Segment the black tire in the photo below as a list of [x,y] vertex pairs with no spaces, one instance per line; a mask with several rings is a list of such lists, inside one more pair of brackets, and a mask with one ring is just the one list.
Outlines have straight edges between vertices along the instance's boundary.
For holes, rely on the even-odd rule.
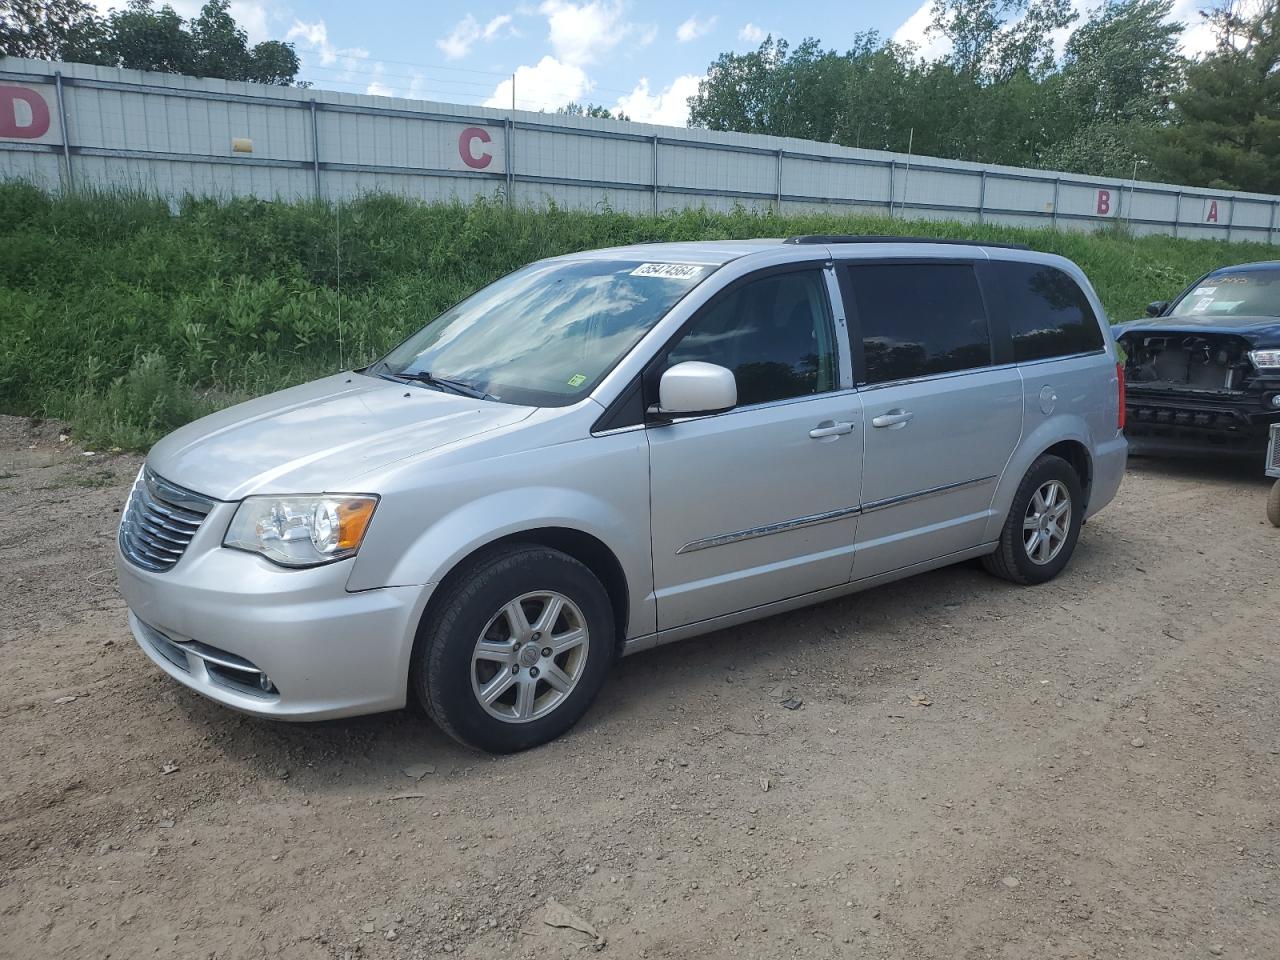
[[[1021,585],[1033,585],[1046,582],[1056,577],[1068,563],[1078,540],[1083,514],[1083,500],[1080,480],[1074,468],[1065,459],[1052,455],[1042,455],[1032,465],[1019,485],[1002,531],[996,551],[982,558],[984,568],[991,574]],[[1045,563],[1036,562],[1028,553],[1024,537],[1024,522],[1033,498],[1042,487],[1057,480],[1067,491],[1071,508],[1067,534],[1056,554]]]
[[[601,689],[616,651],[613,613],[607,591],[588,568],[563,552],[533,544],[512,544],[482,555],[446,584],[444,593],[420,626],[409,678],[429,716],[449,735],[464,745],[494,753],[510,753],[541,745],[564,734],[581,718]],[[582,615],[587,634],[585,661],[574,687],[547,714],[520,722],[499,719],[486,711],[473,688],[473,654],[483,631],[503,607],[520,596],[549,590],[568,598]],[[537,689],[548,690],[544,680]]]
[[1277,480],[1270,492],[1267,505],[1267,516],[1271,524],[1280,528],[1280,480]]

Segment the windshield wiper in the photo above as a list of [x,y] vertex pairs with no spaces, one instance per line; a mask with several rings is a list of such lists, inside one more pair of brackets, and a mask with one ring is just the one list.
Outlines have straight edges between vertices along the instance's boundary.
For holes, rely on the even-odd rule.
[[493,400],[492,396],[486,392],[466,382],[447,378],[438,377],[426,370],[407,373],[388,374],[397,379],[414,382],[418,382],[444,390],[448,390],[458,394],[478,399]]

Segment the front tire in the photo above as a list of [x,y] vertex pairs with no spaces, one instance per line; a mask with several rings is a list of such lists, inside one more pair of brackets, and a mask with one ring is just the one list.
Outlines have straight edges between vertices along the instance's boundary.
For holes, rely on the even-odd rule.
[[1273,526],[1280,527],[1280,480],[1277,480],[1270,492],[1267,505],[1267,516],[1270,522]]
[[1083,517],[1083,501],[1080,480],[1074,468],[1063,458],[1045,454],[1035,461],[1020,483],[1001,534],[997,551],[983,558],[984,568],[994,575],[1021,585],[1041,584],[1055,578],[1068,563],[1077,542]]
[[591,571],[569,555],[543,546],[518,544],[502,547],[480,557],[450,583],[421,626],[411,669],[411,682],[430,717],[449,735],[465,745],[495,753],[517,752],[553,740],[569,730],[584,714],[602,687],[615,651],[613,613],[607,592]]

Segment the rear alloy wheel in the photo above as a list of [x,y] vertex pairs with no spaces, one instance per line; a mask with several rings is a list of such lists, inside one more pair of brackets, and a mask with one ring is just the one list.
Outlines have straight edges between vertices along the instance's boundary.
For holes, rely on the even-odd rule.
[[570,729],[585,712],[601,688],[615,652],[613,611],[606,590],[588,568],[563,552],[532,544],[519,544],[495,548],[449,579],[420,629],[411,669],[411,682],[430,716],[445,732],[466,745],[497,753],[519,751],[554,739]]
[[993,574],[1016,583],[1027,585],[1043,583],[1056,577],[1069,561],[1079,536],[1083,506],[1080,480],[1073,467],[1065,459],[1052,455],[1043,455],[1035,461],[1019,485],[1002,531],[997,551],[983,558],[984,567]]

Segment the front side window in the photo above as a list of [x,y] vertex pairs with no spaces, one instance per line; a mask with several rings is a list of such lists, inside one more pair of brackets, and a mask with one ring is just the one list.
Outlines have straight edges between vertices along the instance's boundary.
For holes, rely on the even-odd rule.
[[375,375],[416,379],[428,385],[463,389],[505,402],[542,406],[563,406],[582,400],[669,309],[715,269],[708,265],[589,259],[532,264],[494,283],[439,316],[369,369]]
[[1205,278],[1183,296],[1171,312],[1170,316],[1271,316],[1280,317],[1280,270],[1251,270],[1239,272],[1211,275]]
[[862,337],[868,384],[882,383],[987,366],[992,362],[991,341],[985,309],[973,267],[969,264],[939,263],[868,263],[847,266]]
[[774,275],[755,280],[727,293],[700,314],[668,354],[666,366],[688,361],[703,361],[726,367],[736,375],[739,407],[831,391],[835,387],[837,363],[823,271],[809,270]]
[[1034,263],[995,261],[988,266],[992,283],[988,286],[993,300],[992,309],[1003,311],[1012,336],[1015,361],[1022,362],[1086,353],[1103,349],[1104,339],[1094,312],[1082,289],[1068,274],[1056,268]]

